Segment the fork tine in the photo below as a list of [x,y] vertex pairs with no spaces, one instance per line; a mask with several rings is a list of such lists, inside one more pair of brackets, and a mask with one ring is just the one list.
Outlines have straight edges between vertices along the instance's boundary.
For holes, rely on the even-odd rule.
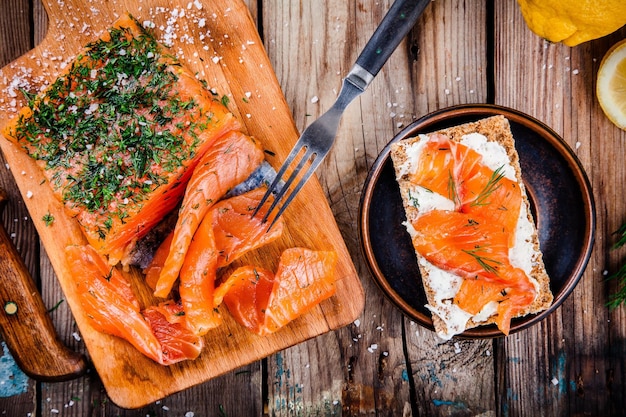
[[[256,216],[261,207],[265,204],[268,199],[270,195],[277,191],[278,186],[289,165],[290,165],[302,148],[296,144],[289,154],[266,191],[264,195],[252,214],[252,217]],[[273,204],[268,211],[269,214],[274,206]],[[266,221],[267,215],[263,217],[263,221]],[[281,188],[281,190],[284,189],[284,184]]]
[[[276,221],[298,193],[311,176],[321,163],[325,155],[318,155],[312,152],[308,152],[307,161],[313,154],[313,158],[309,167],[300,179],[296,185],[291,193],[290,192],[285,201],[279,209],[276,215],[267,230],[269,231],[272,227]],[[281,192],[287,188],[289,188],[286,185]],[[290,180],[295,176],[291,175]]]
[[[302,156],[285,183],[282,186],[275,197],[270,207],[263,218],[263,222],[267,221],[270,215],[278,205],[289,189],[289,188],[300,172],[306,163],[311,157],[314,154],[309,147],[298,147],[296,154],[300,153],[300,149],[304,148],[305,152]],[[287,168],[292,163],[294,159],[290,153],[290,158],[287,159],[281,168],[279,177],[278,173],[275,181],[284,175]],[[279,213],[274,218],[273,224],[283,211],[279,209]],[[293,153],[297,149],[294,149]]]

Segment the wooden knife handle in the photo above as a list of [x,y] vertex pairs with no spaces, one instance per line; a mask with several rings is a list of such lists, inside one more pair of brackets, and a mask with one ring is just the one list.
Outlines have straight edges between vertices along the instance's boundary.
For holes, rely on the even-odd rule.
[[84,356],[69,349],[57,338],[56,333],[40,294],[23,261],[4,228],[0,225],[0,324],[5,341],[16,362],[26,374],[36,380],[53,382],[67,380],[78,376],[86,371],[87,364]]

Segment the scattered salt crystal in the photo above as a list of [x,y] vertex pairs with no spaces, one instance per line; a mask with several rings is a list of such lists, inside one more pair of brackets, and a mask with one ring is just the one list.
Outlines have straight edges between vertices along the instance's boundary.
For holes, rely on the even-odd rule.
[[360,325],[360,321],[361,320],[358,319],[354,320],[353,324],[357,327],[361,326]]
[[198,27],[202,28],[205,27],[206,23],[206,19],[204,18],[200,18],[202,19],[199,19],[198,23]]
[[57,409],[53,408],[49,411],[53,414],[59,414],[60,411]]
[[577,75],[579,72],[579,70],[577,69],[575,69],[571,72],[575,75]]
[[195,414],[193,413],[195,412],[189,411],[185,413],[184,417],[194,417]]
[[203,7],[202,3],[198,0],[194,0],[194,6],[195,6],[197,10],[201,10]]
[[383,352],[383,356],[387,357],[388,355],[389,357],[389,352],[385,351]]
[[608,274],[608,270],[604,270],[602,273],[603,276],[607,276]]
[[247,113],[246,116],[247,118],[251,118],[252,117],[251,114]]
[[317,103],[319,101],[319,97],[317,96],[313,96],[311,99],[311,103]]
[[554,386],[558,385],[559,381],[555,376],[551,381],[553,385],[556,385]]
[[73,338],[77,341],[80,341],[81,339],[80,335],[76,332],[73,332],[72,334]]
[[168,407],[164,405],[163,407],[162,405],[162,409],[165,411],[169,411],[170,410],[169,407]]
[[581,144],[581,142],[577,141],[575,145],[575,148],[578,149],[580,148]]
[[214,56],[212,59],[213,63],[217,64],[219,62],[220,58],[221,57]]
[[33,192],[29,190],[28,190],[26,194],[26,196],[28,199],[32,198],[33,194]]
[[485,353],[486,355],[487,356],[491,356],[491,352],[488,350],[487,349]]
[[444,91],[446,95],[449,95],[450,94],[450,90],[449,89],[445,89]]
[[373,344],[371,345],[366,349],[371,353],[373,353],[376,349],[377,351],[378,346],[377,344]]
[[455,342],[454,345],[454,350],[456,354],[460,353],[461,352],[461,348],[458,342]]

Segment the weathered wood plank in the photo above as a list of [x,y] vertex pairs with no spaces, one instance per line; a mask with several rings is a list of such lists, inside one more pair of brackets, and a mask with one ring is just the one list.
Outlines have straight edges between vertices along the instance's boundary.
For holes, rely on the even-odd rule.
[[[442,343],[430,332],[405,319],[393,305],[386,300],[371,279],[361,255],[355,226],[361,188],[368,170],[381,149],[393,136],[419,116],[445,106],[469,102],[483,102],[486,97],[485,9],[480,7],[465,8],[463,3],[447,1],[432,3],[412,34],[391,58],[366,93],[347,109],[334,147],[319,175],[365,287],[367,303],[362,317],[357,323],[338,331],[342,362],[337,364],[333,343],[324,351],[328,358],[323,369],[307,378],[321,390],[337,382],[325,376],[329,367],[344,375],[343,408],[344,415],[434,415],[449,412],[463,402],[466,412],[486,412],[495,409],[493,364],[490,341],[464,341],[455,347],[454,342]],[[305,3],[297,5],[266,5],[264,11],[267,49],[300,130],[332,104],[340,86],[340,82],[391,3],[375,4],[357,2],[355,6],[334,3],[324,10]],[[321,342],[317,339],[291,349],[285,354],[295,356],[301,351]],[[271,360],[269,376],[279,368]],[[474,375],[477,370],[482,376],[477,385]],[[347,43],[344,39],[355,39],[356,43]],[[295,60],[285,60],[284,56],[293,56]],[[440,361],[442,355],[448,358],[444,363]],[[305,379],[299,384],[308,385]]]
[[623,309],[611,314],[605,306],[607,294],[613,286],[604,282],[604,271],[615,269],[617,256],[609,253],[611,234],[624,220],[626,205],[618,190],[623,190],[626,176],[623,166],[626,133],[609,124],[599,108],[595,96],[595,78],[600,61],[607,48],[626,34],[624,30],[606,38],[571,48],[543,41],[527,29],[515,1],[495,2],[495,37],[498,41],[495,53],[495,91],[496,103],[516,108],[537,118],[552,127],[575,151],[587,172],[593,187],[597,210],[596,246],[584,276],[573,293],[556,312],[541,324],[503,341],[498,366],[505,371],[499,373],[500,412],[510,415],[527,415],[542,409],[541,415],[618,415],[624,410],[623,324]]
[[[35,231],[14,181],[10,175],[0,175],[0,185],[8,194],[9,200],[2,214],[2,224],[18,249],[34,279],[38,279],[38,244]],[[33,46],[33,41],[30,34],[32,28],[29,17],[32,12],[29,1],[12,0],[3,3],[3,9],[0,15],[0,69]],[[6,348],[3,341],[4,351],[0,352],[0,365],[2,385],[0,401],[0,412],[4,415],[34,415],[37,408],[37,385],[35,381],[27,378],[15,365],[11,357],[6,353]],[[0,154],[0,166],[5,167],[4,157]],[[0,97],[0,101],[11,100],[11,97]]]

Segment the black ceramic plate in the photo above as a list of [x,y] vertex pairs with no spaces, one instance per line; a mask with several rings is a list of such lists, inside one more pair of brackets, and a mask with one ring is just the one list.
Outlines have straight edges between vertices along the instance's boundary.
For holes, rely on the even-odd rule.
[[[523,178],[537,225],[540,243],[554,298],[551,308],[541,313],[512,320],[511,334],[542,320],[559,306],[572,291],[581,277],[589,259],[594,241],[595,209],[590,184],[580,162],[567,144],[552,130],[540,122],[518,111],[493,105],[464,105],[441,110],[421,118],[403,130],[380,153],[366,180],[360,203],[359,229],[363,251],[374,278],[381,289],[407,316],[430,329],[434,329],[429,311],[424,307],[427,303],[410,238],[402,222],[406,219],[389,152],[391,143],[422,133],[426,133],[499,114],[503,115],[509,120],[520,158]],[[502,336],[494,324],[467,330],[460,336],[473,338]]]

